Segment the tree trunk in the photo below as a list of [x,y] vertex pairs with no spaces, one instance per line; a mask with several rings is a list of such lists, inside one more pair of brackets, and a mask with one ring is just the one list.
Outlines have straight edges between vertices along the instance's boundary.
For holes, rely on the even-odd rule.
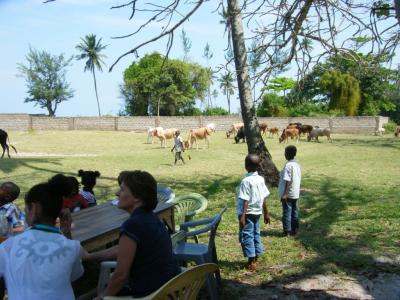
[[96,97],[97,101],[98,111],[99,117],[101,117],[100,107],[98,95],[97,89],[97,85],[95,73],[95,69],[93,67],[93,74],[94,82]]
[[232,41],[234,56],[237,77],[242,116],[244,124],[247,145],[249,153],[254,153],[259,155],[261,162],[259,169],[259,174],[263,176],[267,184],[271,186],[277,186],[279,181],[279,173],[263,140],[255,113],[255,107],[252,100],[250,79],[248,73],[248,69],[246,59],[246,49],[241,15],[238,0],[227,0],[228,6],[228,12],[230,20]]
[[54,117],[55,115],[55,109],[53,110],[52,106],[52,102],[51,100],[47,100],[47,104],[46,105],[48,110],[49,116],[50,117]]

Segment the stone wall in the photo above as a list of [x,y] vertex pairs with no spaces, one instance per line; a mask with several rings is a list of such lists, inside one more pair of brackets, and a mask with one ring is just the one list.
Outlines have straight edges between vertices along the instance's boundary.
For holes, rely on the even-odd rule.
[[[217,131],[226,131],[232,123],[242,122],[241,116],[192,116],[170,117],[162,116],[158,118],[142,116],[136,117],[48,117],[40,115],[16,114],[0,114],[0,128],[7,130],[25,131],[30,130],[96,130],[119,131],[134,131],[138,132],[145,131],[147,127],[151,127],[160,126],[164,128],[177,128],[183,131],[204,126],[210,123],[215,123]],[[260,117],[258,122],[267,122],[268,127],[278,127],[281,131],[289,122],[298,122],[323,128],[328,127],[335,133],[373,133],[377,128],[381,127],[388,122],[388,118],[379,116],[375,117],[366,117],[335,117],[331,118],[327,117],[317,118],[312,117],[280,118],[270,118]]]

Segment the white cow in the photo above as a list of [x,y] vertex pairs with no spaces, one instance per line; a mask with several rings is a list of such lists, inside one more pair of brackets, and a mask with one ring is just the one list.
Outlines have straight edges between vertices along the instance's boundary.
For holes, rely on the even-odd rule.
[[147,144],[153,144],[153,140],[154,136],[157,136],[157,131],[160,132],[164,131],[162,127],[147,127]]
[[216,130],[216,125],[214,123],[210,123],[205,126],[208,128],[213,132],[217,131]]
[[375,136],[383,136],[385,133],[385,128],[381,127],[374,131]]

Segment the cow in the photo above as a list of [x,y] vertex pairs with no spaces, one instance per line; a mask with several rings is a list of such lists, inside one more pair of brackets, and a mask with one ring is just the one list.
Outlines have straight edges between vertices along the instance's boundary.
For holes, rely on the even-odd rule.
[[209,136],[211,132],[210,128],[206,127],[201,127],[203,128],[192,129],[190,130],[188,138],[188,145],[191,149],[193,146],[193,142],[197,143],[196,144],[196,148],[198,151],[198,144],[197,140],[200,139],[204,139],[208,149],[209,145],[209,141],[208,136]]
[[211,132],[215,132],[216,130],[216,125],[214,123],[210,123],[205,126],[211,130]]
[[157,130],[156,128],[155,132],[155,136],[159,139],[161,143],[161,147],[166,147],[166,140],[169,139],[173,139],[175,136],[175,134],[178,129],[174,128],[169,128],[171,129]]
[[229,139],[230,135],[236,135],[239,129],[244,126],[244,123],[235,123],[231,125],[229,130],[227,131],[226,132],[227,139],[228,137]]
[[267,131],[269,131],[269,137],[272,137],[273,138],[275,134],[278,138],[279,136],[279,129],[276,127],[272,127],[274,128],[271,128]]
[[[2,149],[3,147],[3,152],[1,158],[3,158],[6,150],[9,158],[11,158],[9,152],[9,146],[11,146],[14,150],[16,154],[17,152],[17,151],[15,147],[11,145],[9,140],[8,133],[5,131],[1,129],[0,130],[0,142]],[[7,143],[8,141],[8,145]]]
[[400,126],[398,126],[395,131],[394,135],[396,136],[394,137],[400,137]]
[[244,127],[240,127],[235,137],[234,138],[235,142],[238,143],[242,138],[242,142],[245,142],[245,132]]
[[327,136],[328,141],[332,142],[332,140],[330,136],[330,132],[331,133],[329,128],[323,128],[325,129],[318,128],[314,128],[310,133],[307,138],[307,141],[312,141],[310,140],[315,139],[316,141],[320,141],[318,139],[319,136]]
[[296,143],[298,143],[299,139],[299,130],[296,128],[285,128],[287,129],[283,129],[282,133],[279,139],[279,143],[280,143],[285,140],[286,140],[286,143],[288,143],[288,139],[290,136],[293,140],[294,137],[296,139]]
[[286,126],[288,127],[286,128],[295,127],[298,129],[302,126],[302,123],[299,122],[293,122],[295,123],[290,123]]
[[154,136],[156,136],[157,131],[163,131],[163,128],[161,127],[147,127],[147,144],[153,144],[153,140]]
[[265,135],[266,135],[267,129],[268,131],[268,126],[266,122],[261,122],[259,125],[261,133]]
[[308,134],[313,130],[313,126],[311,125],[301,125],[300,128],[300,134],[303,134],[308,133]]
[[376,131],[375,129],[374,135],[377,136],[383,136],[385,133],[385,128],[382,127],[378,128]]

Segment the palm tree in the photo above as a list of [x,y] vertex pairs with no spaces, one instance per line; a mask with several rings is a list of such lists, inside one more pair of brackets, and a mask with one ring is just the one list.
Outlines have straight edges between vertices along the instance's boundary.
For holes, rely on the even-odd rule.
[[82,42],[78,45],[76,47],[81,53],[75,57],[79,60],[86,59],[84,71],[90,70],[92,72],[94,80],[94,84],[97,102],[98,108],[98,112],[99,116],[101,116],[99,100],[98,96],[95,69],[102,71],[102,66],[104,63],[102,59],[107,56],[99,53],[108,46],[106,45],[101,45],[101,38],[96,42],[96,35],[91,34],[84,37],[85,38],[81,38]]
[[230,96],[234,94],[234,88],[235,88],[234,84],[234,80],[233,75],[231,71],[227,71],[225,74],[221,75],[221,76],[218,80],[220,83],[220,88],[224,89],[223,90],[223,94],[227,96],[228,106],[228,111],[230,115]]

